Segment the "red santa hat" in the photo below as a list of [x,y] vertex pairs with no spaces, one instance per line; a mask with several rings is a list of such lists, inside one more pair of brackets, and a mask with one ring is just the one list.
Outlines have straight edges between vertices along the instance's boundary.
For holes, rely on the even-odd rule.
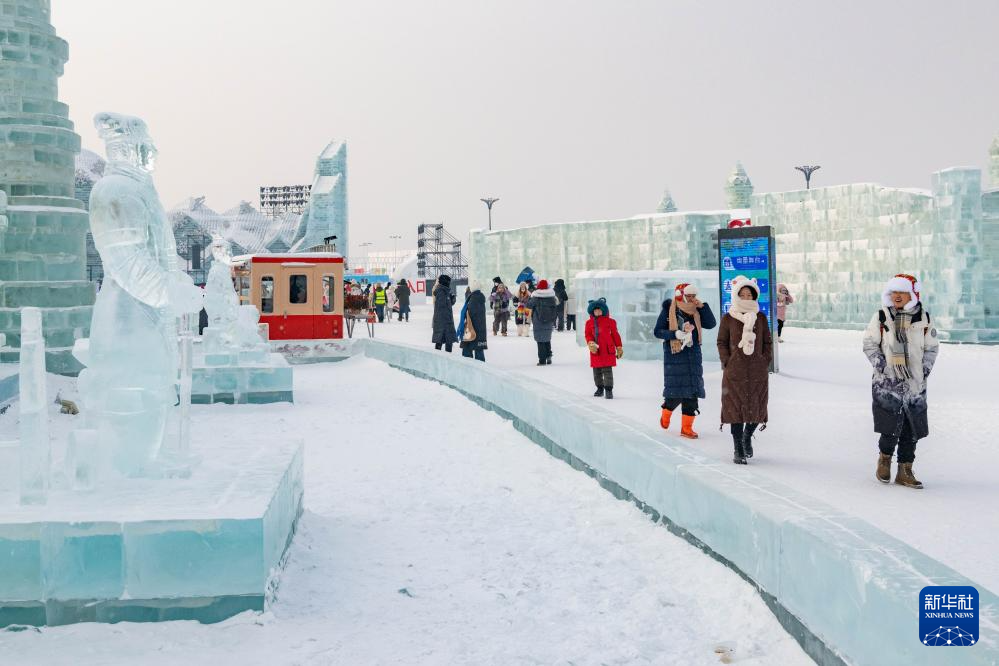
[[693,297],[697,295],[698,291],[695,285],[688,283],[681,283],[676,285],[674,293],[675,298],[683,300],[688,296]]
[[541,279],[536,287],[540,290],[544,290],[549,288],[549,285],[547,280],[543,279],[542,280]]
[[885,306],[892,306],[891,295],[894,292],[902,292],[909,293],[911,297],[910,301],[905,307],[906,310],[912,310],[919,304],[922,285],[915,276],[908,274],[901,273],[896,275],[887,282],[883,295],[883,302]]

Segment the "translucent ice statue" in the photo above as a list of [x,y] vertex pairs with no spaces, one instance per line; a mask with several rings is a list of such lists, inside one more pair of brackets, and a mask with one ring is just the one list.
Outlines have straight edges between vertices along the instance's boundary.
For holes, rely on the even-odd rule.
[[94,308],[90,340],[79,381],[80,395],[90,414],[90,425],[98,431],[102,446],[109,446],[111,463],[118,472],[128,475],[143,475],[162,444],[168,411],[177,401],[177,329],[179,316],[198,312],[202,306],[202,292],[178,266],[174,237],[151,177],[157,151],[144,122],[138,118],[102,112],[95,117],[95,125],[106,146],[108,162],[104,177],[95,185],[90,198],[91,232],[104,266],[105,278]]
[[35,307],[24,307],[21,312],[20,385],[19,451],[20,467],[20,504],[45,504],[47,500],[51,465],[51,445],[49,437],[45,355],[45,345],[42,333],[42,311]]
[[227,241],[217,235],[213,237],[212,249],[213,262],[208,274],[205,289],[205,307],[208,317],[208,323],[209,327],[216,329],[225,337],[231,334],[229,330],[235,323],[238,317],[239,300],[232,281],[231,268],[231,256]]

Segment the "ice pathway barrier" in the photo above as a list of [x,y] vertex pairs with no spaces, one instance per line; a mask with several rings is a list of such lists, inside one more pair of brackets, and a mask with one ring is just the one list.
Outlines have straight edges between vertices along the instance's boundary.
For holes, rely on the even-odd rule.
[[369,339],[358,350],[397,369],[450,386],[482,406],[512,420],[516,428],[557,457],[588,473],[620,499],[629,499],[654,518],[739,573],[756,588],[784,626],[819,664],[999,664],[999,601],[994,593],[979,585],[981,634],[977,646],[940,652],[919,643],[919,591],[927,585],[975,585],[959,573],[862,520],[752,472],[703,457],[689,447],[670,444],[660,432],[554,387],[471,359],[405,344]]

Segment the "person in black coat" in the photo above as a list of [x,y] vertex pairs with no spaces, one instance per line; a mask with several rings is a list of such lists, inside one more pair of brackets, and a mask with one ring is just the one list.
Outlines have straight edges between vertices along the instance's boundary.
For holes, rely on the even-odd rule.
[[[470,286],[470,292],[466,298],[457,332],[463,356],[485,362],[484,352],[487,347],[486,314],[486,299],[481,290],[481,284],[477,281],[473,281]],[[469,323],[476,334],[472,341],[465,340],[464,333]]]
[[703,359],[701,350],[702,330],[714,328],[717,322],[709,306],[698,299],[696,287],[686,282],[675,287],[673,299],[666,299],[654,329],[654,336],[664,340],[664,383],[662,411],[660,423],[664,429],[668,429],[673,411],[682,405],[682,420],[681,437],[696,439],[699,435],[691,429],[700,406],[697,399],[706,397],[703,374]]
[[556,327],[558,331],[563,331],[565,327],[566,306],[568,299],[568,293],[563,279],[556,279],[553,289],[558,300],[557,311],[557,318]]
[[404,318],[407,323],[409,320],[409,315],[411,310],[410,303],[411,290],[406,280],[401,280],[395,290],[398,305],[399,319],[401,322]]
[[441,275],[438,279],[433,290],[433,302],[434,306],[433,323],[433,332],[432,341],[435,345],[435,349],[440,350],[443,346],[446,352],[450,353],[456,338],[455,327],[452,308],[456,300],[450,289],[451,279],[449,275]]

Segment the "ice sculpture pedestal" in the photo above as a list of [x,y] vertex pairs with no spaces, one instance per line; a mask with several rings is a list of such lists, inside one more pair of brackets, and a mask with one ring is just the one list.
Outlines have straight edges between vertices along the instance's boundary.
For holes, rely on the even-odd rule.
[[[192,404],[224,403],[228,404],[294,402],[293,389],[293,368],[281,354],[273,353],[267,343],[262,343],[253,349],[237,348],[214,349],[208,340],[195,346],[192,389]],[[205,335],[211,335],[212,328],[205,328]]]
[[64,487],[51,489],[46,506],[19,506],[16,501],[16,489],[0,487],[0,627],[18,624],[42,626],[80,622],[159,621],[187,619],[213,623],[247,610],[261,610],[303,510],[303,445],[299,442],[258,442],[214,441],[211,452],[187,479],[122,479],[91,492],[76,492]]

